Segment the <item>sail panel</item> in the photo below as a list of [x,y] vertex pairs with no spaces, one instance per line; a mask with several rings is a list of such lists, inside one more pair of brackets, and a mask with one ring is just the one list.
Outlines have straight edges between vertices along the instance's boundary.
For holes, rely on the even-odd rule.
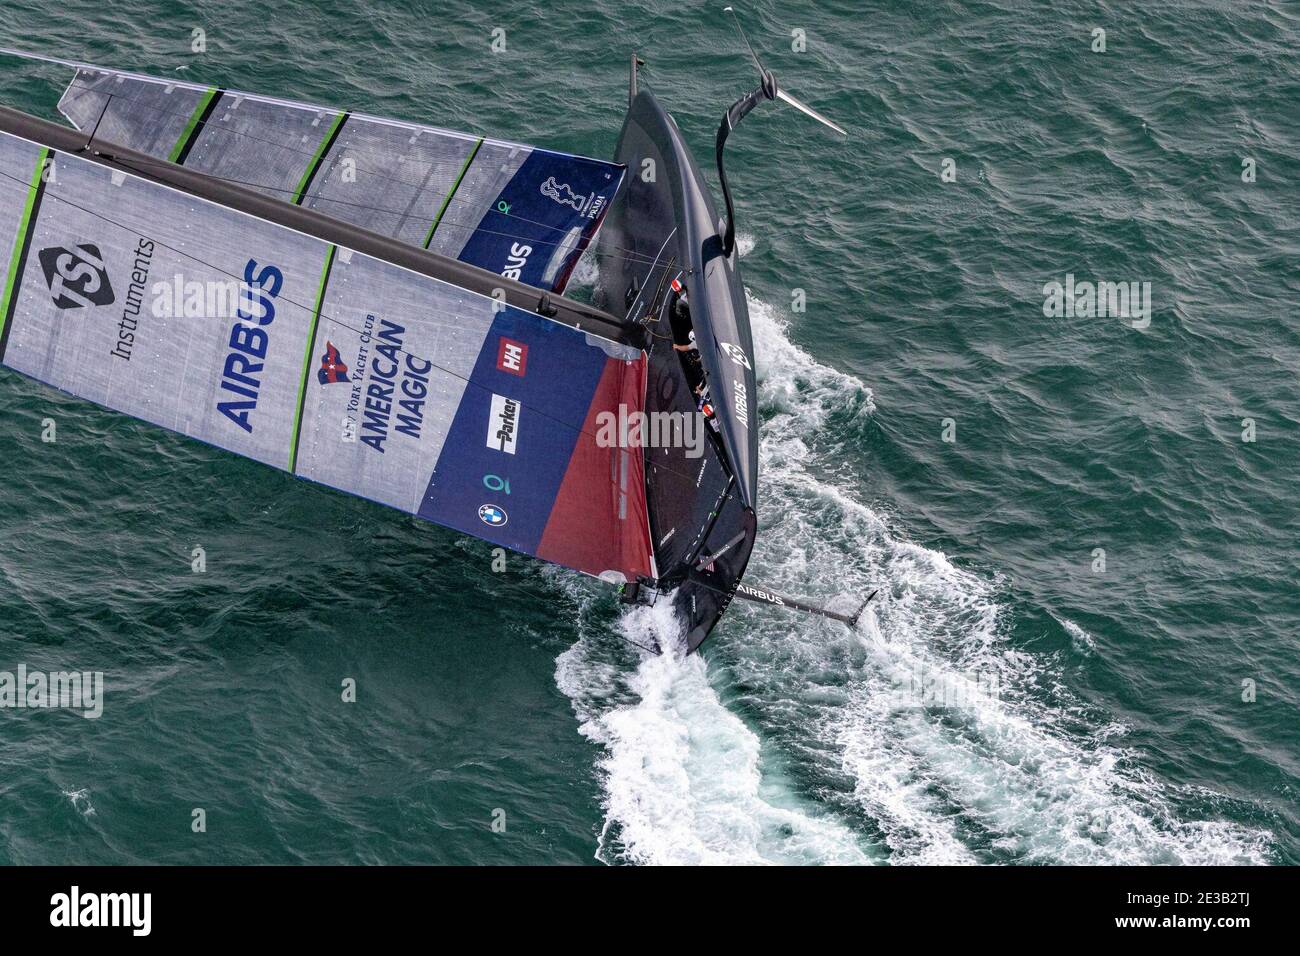
[[[650,542],[628,533],[628,529],[649,529],[650,524],[644,482],[644,462],[642,454],[623,449],[612,454],[598,443],[601,411],[613,408],[638,409],[645,403],[647,362],[607,362],[566,472],[554,500],[537,552],[540,557],[566,566],[587,567],[609,560],[601,555],[606,542],[615,542],[620,556],[620,567],[636,567],[641,561],[641,548],[650,548]],[[657,578],[657,568],[643,573]]]
[[171,158],[184,140],[186,132],[213,90],[188,84],[168,83],[143,83],[122,74],[79,69],[60,101],[59,109],[78,129],[95,130],[97,135],[108,141],[120,143],[160,158]]
[[562,292],[583,250],[592,242],[625,173],[622,165],[413,124],[248,94],[95,69],[79,69],[60,103],[60,111],[81,130],[100,124],[99,136],[333,216],[550,291]]
[[[489,205],[511,181],[531,151],[528,147],[482,141],[472,157],[458,172],[459,181],[445,208],[440,209],[426,245],[430,250],[458,259],[479,225]],[[499,274],[509,266],[494,260],[478,263]]]
[[8,174],[0,178],[0,287],[0,355],[3,353],[12,324],[11,319],[16,306],[15,296],[21,289],[16,277],[24,270],[24,260],[30,245],[27,234],[42,188],[44,169],[48,151],[32,143],[10,137],[0,137],[0,172]]
[[[542,541],[552,519],[572,538],[596,538],[594,521],[617,511],[610,465],[621,455],[617,448],[598,448],[598,431],[587,420],[599,411],[616,412],[625,390],[606,384],[626,382],[637,395],[628,408],[642,409],[644,401],[641,352],[632,361],[623,350],[573,346],[567,329],[558,325],[541,326],[516,309],[496,315],[471,377],[476,386],[466,391],[452,424],[445,452],[429,482],[420,514],[473,534],[483,507],[495,508],[506,517],[501,542],[514,549],[540,555]],[[589,494],[587,510],[576,514],[557,513],[554,506],[565,479],[583,482]],[[641,515],[615,521],[610,535],[594,540],[605,562],[608,548],[619,550],[624,528],[645,529],[645,548],[648,555],[648,528]],[[574,457],[580,447],[599,449],[597,462]],[[569,552],[551,548],[552,559],[564,564]],[[638,574],[650,574],[649,563],[639,568]],[[575,565],[592,571],[590,560]],[[617,564],[593,572],[617,569]],[[644,488],[639,472],[636,485]]]
[[231,93],[223,93],[208,118],[198,128],[184,166],[255,189],[277,199],[297,203],[304,179],[319,162],[319,152],[342,117],[338,111],[316,110],[286,110],[277,103]]
[[423,248],[431,231],[431,213],[436,216],[480,142],[479,137],[451,135],[429,135],[403,127],[351,115],[340,131],[336,146],[325,159],[303,204],[308,208]]
[[0,241],[11,240],[16,272],[0,363],[49,385],[163,427],[510,548],[596,575],[630,579],[653,571],[639,452],[601,446],[591,425],[601,413],[643,409],[645,354],[388,263],[79,157],[54,153],[47,176],[39,176],[43,147],[0,133]]
[[588,238],[596,232],[621,179],[621,172],[604,163],[541,150],[529,150],[485,143],[457,195],[470,198],[450,211],[435,236],[434,249],[540,288],[564,289]]
[[[83,160],[57,154],[48,173],[4,354],[6,366],[80,397],[281,469],[288,466],[309,315],[289,304],[310,300],[325,256],[326,244],[305,236]],[[185,315],[185,298],[197,292],[196,315]],[[240,322],[240,309],[255,320]]]
[[443,449],[451,420],[460,406],[493,316],[481,298],[385,263],[341,250],[324,281],[320,318],[309,363],[298,462],[301,475],[416,514],[424,501],[428,476],[433,473]]

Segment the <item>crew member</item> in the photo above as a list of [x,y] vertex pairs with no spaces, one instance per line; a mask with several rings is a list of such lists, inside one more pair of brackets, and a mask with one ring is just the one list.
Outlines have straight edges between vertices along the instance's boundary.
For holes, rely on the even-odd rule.
[[688,384],[697,397],[705,386],[705,374],[695,338],[686,289],[676,277],[671,284],[673,299],[669,306],[669,317],[674,349],[681,359]]

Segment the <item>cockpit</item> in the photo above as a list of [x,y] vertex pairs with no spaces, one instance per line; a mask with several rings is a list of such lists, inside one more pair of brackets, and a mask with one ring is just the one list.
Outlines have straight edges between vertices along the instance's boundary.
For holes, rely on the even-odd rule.
[[686,380],[695,398],[696,407],[705,417],[715,432],[719,427],[712,407],[707,378],[696,341],[686,287],[677,279],[672,279],[668,313],[674,352],[678,354]]

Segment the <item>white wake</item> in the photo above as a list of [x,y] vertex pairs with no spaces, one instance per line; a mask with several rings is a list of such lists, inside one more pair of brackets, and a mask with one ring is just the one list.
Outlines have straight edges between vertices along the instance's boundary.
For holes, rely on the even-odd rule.
[[[752,579],[846,609],[875,587],[881,590],[855,633],[842,625],[734,603],[703,659],[644,656],[592,626],[557,662],[557,684],[571,699],[583,733],[602,747],[597,766],[606,818],[596,855],[607,862],[672,863],[1265,863],[1272,835],[1225,822],[1179,820],[1166,786],[1148,776],[1117,743],[1125,728],[1087,717],[1055,676],[1052,661],[1014,649],[1002,640],[998,581],[955,567],[942,553],[910,543],[858,496],[871,478],[843,473],[837,461],[861,459],[834,444],[874,411],[870,390],[857,379],[821,365],[791,341],[772,306],[750,297],[763,417],[760,458],[760,534],[749,574]],[[662,607],[627,610],[615,624],[629,642],[643,643],[678,626]]]

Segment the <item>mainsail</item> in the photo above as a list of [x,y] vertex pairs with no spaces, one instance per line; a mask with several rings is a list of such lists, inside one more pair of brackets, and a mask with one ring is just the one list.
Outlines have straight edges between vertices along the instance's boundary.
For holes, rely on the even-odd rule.
[[[0,248],[0,340],[0,364],[91,401],[295,474],[549,561],[617,581],[654,573],[639,450],[605,447],[596,440],[599,414],[645,408],[645,353],[350,248],[240,211],[104,162],[67,154],[25,137],[0,132]],[[139,124],[115,107],[107,112],[96,136],[124,135],[156,155],[171,155],[171,112],[142,110]],[[326,197],[333,177],[316,172],[302,194],[336,214]],[[327,141],[331,118],[293,132],[299,146],[309,127],[320,133],[314,152],[338,161]],[[503,188],[499,177],[472,201],[510,186],[531,157],[523,157]],[[291,170],[268,159],[255,167],[291,179]],[[159,97],[188,96],[179,85],[172,92],[137,84]],[[183,158],[190,164],[206,134],[200,132]],[[473,248],[477,228],[458,250],[463,259]]]
[[622,165],[398,121],[251,94],[88,67],[78,68],[58,107],[79,130],[94,130],[96,136],[267,194],[549,291],[562,292],[583,250],[591,243],[626,171]]

